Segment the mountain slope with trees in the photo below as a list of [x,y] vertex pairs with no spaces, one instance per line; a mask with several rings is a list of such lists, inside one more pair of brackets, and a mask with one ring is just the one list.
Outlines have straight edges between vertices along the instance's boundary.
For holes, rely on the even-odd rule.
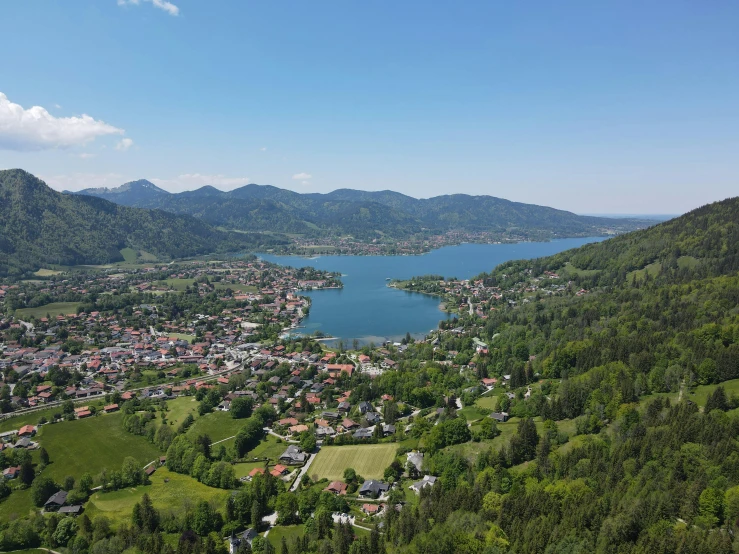
[[235,251],[255,247],[261,244],[280,243],[282,239],[255,234],[221,232],[193,217],[175,215],[164,211],[139,209],[122,206],[100,198],[62,194],[51,189],[41,180],[22,170],[0,170],[0,276],[18,276],[48,265],[104,264],[123,260],[122,249],[143,250],[162,259],[170,259],[205,254],[218,251]]
[[175,194],[168,193],[145,180],[140,180],[112,189],[86,189],[75,194],[96,196],[129,206],[162,209],[176,213],[194,215],[213,225],[242,230],[259,231],[281,231],[315,236],[348,234],[360,239],[373,239],[382,237],[407,238],[416,235],[454,231],[506,234],[535,238],[600,235],[647,227],[655,222],[632,219],[618,219],[581,216],[566,211],[534,205],[513,202],[489,196],[450,195],[426,199],[417,199],[392,191],[371,192],[342,189],[326,194],[301,194],[271,186],[247,185],[229,192],[223,192],[211,187]]

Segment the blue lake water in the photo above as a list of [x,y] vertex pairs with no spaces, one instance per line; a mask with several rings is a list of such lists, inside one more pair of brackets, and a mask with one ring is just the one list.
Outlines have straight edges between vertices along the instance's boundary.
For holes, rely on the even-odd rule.
[[434,274],[465,279],[490,270],[500,263],[515,259],[531,259],[550,255],[588,243],[604,240],[599,237],[562,239],[544,243],[491,244],[466,244],[441,248],[420,256],[323,256],[311,259],[298,256],[259,255],[262,259],[283,265],[298,267],[311,266],[320,269],[342,273],[343,289],[305,292],[313,298],[310,314],[303,322],[301,332],[311,334],[317,330],[349,342],[356,338],[362,343],[373,342],[377,344],[389,340],[398,340],[408,332],[415,336],[421,336],[438,327],[438,322],[448,316],[439,309],[439,298],[388,288],[386,278],[406,279],[427,274]]

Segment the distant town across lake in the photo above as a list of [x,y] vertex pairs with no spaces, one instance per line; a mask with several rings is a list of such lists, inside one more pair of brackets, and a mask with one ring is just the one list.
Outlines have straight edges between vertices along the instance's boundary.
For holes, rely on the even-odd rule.
[[399,340],[408,332],[417,337],[423,336],[438,327],[439,321],[448,317],[439,307],[440,299],[427,295],[397,290],[387,286],[389,279],[408,279],[415,276],[434,274],[465,279],[490,270],[501,263],[515,259],[531,259],[550,255],[589,243],[603,241],[603,236],[554,240],[550,242],[505,244],[465,244],[441,248],[420,256],[324,256],[313,258],[260,254],[261,258],[275,263],[297,267],[310,266],[320,269],[343,273],[344,288],[339,290],[324,290],[302,293],[313,297],[310,314],[296,331],[310,335],[318,330],[350,345],[355,338],[362,344],[371,342],[378,344],[388,340]]

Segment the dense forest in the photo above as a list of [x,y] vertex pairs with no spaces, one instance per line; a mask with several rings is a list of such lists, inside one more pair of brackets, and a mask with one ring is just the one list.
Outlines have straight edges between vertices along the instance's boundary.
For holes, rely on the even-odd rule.
[[121,249],[142,250],[161,259],[170,259],[226,251],[235,251],[286,242],[279,237],[250,233],[228,233],[217,230],[197,218],[176,215],[158,210],[146,210],[121,206],[100,198],[66,195],[54,191],[39,179],[22,170],[0,170],[0,276],[19,276],[51,264],[61,265],[102,264],[124,260]]
[[388,237],[407,238],[416,235],[453,231],[499,233],[513,233],[518,236],[544,238],[559,236],[591,236],[646,227],[654,222],[636,220],[589,217],[541,206],[513,202],[489,196],[450,195],[426,199],[417,199],[390,191],[370,192],[342,189],[326,194],[302,194],[270,186],[248,185],[225,193],[209,186],[193,191],[171,194],[145,180],[140,180],[112,189],[86,189],[76,194],[101,197],[123,205],[161,209],[180,214],[193,215],[213,225],[251,231],[275,231],[316,235],[339,235],[348,234],[360,239]]

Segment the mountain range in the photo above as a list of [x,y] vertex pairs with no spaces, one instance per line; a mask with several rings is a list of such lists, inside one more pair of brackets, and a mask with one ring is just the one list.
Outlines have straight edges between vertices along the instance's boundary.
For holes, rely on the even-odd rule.
[[123,206],[101,198],[63,194],[53,190],[38,178],[20,169],[0,170],[0,276],[19,276],[49,265],[105,264],[124,260],[122,250],[129,249],[150,259],[171,259],[225,251],[238,251],[287,242],[278,236],[219,231],[202,220],[186,215],[178,215],[163,211]]
[[514,202],[490,196],[474,196],[458,194],[419,199],[388,190],[375,192],[341,189],[325,194],[315,193],[303,194],[271,186],[251,184],[227,192],[208,186],[192,191],[171,193],[144,179],[130,182],[116,188],[90,188],[72,194],[100,197],[125,206],[160,209],[174,213],[192,215],[212,225],[236,230],[295,233],[309,236],[350,235],[358,239],[403,238],[425,234],[440,234],[452,231],[471,233],[483,232],[537,239],[602,235],[629,231],[654,225],[652,220],[582,216],[548,207]]

